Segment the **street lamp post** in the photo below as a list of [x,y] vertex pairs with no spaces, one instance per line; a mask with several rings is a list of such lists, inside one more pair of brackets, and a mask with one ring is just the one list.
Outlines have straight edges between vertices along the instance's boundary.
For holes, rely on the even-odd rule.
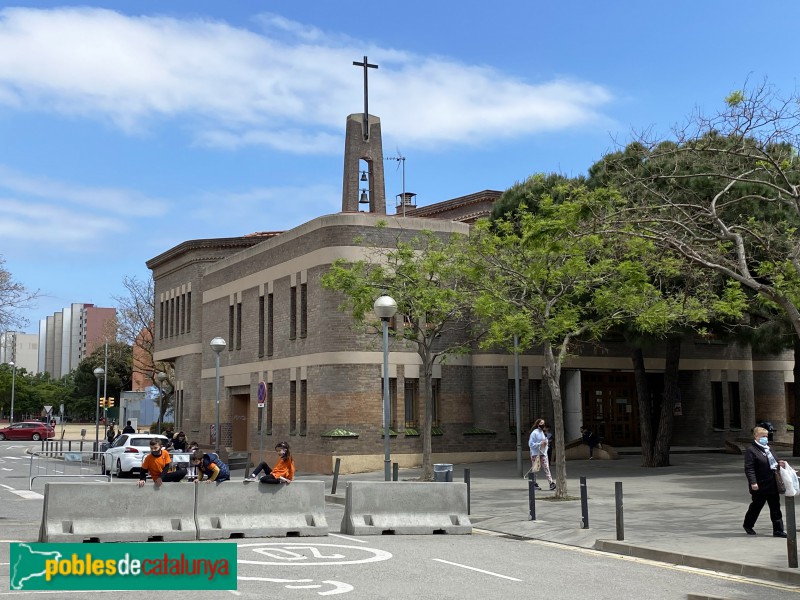
[[220,354],[227,346],[226,341],[220,337],[214,337],[210,343],[211,348],[215,354],[216,378],[216,412],[215,435],[215,451],[219,456],[220,438],[220,359]]
[[389,296],[384,294],[377,299],[374,304],[374,313],[382,320],[383,338],[383,417],[384,439],[384,469],[385,481],[391,481],[390,436],[390,417],[391,411],[389,397],[388,340],[388,327],[389,321],[395,314],[397,310],[397,304],[395,300]]
[[9,424],[13,424],[14,418],[15,389],[15,380],[16,364],[12,361],[8,363],[12,368],[12,379],[11,398],[10,415],[10,419]]
[[160,399],[158,421],[158,426],[157,433],[160,434],[162,433],[163,422],[164,402],[164,396],[163,385],[168,376],[164,371],[158,373],[157,378],[159,382]]
[[99,452],[99,431],[100,409],[100,381],[103,377],[106,371],[101,367],[96,367],[93,371],[97,381],[96,408],[96,427],[95,446],[94,451]]

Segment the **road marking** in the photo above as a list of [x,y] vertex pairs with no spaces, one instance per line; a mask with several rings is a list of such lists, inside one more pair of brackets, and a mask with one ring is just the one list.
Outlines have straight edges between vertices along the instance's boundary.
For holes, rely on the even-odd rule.
[[441,559],[435,558],[431,560],[471,570],[493,576],[513,581],[522,582],[522,580],[508,576],[473,567]]
[[[237,580],[242,581],[257,581],[277,583],[283,583],[287,585],[283,586],[288,589],[318,589],[323,586],[319,584],[314,584],[312,579],[301,579],[297,580],[270,578],[237,576]],[[330,580],[325,580],[321,583],[334,586],[333,589],[316,593],[321,596],[336,595],[353,591],[354,587],[346,583]],[[295,585],[302,583],[307,585]]]
[[[238,548],[248,548],[261,555],[273,559],[273,561],[237,560],[238,564],[246,564],[276,566],[310,566],[360,564],[384,561],[392,558],[392,554],[386,551],[372,548],[331,544],[301,543],[273,542],[260,542],[249,544],[240,544]],[[308,551],[315,560],[309,560],[310,557],[300,553],[301,550]],[[348,549],[356,554],[356,558],[348,558],[347,553]],[[324,554],[318,548],[325,550],[328,554]],[[340,554],[344,551],[345,555]]]
[[28,499],[41,499],[45,497],[41,494],[35,492],[27,490],[20,490],[10,489],[9,491],[23,498]]
[[0,487],[2,487],[8,490],[12,490],[15,489],[10,486],[4,484],[0,484]]
[[2,470],[5,471],[13,471],[13,469],[9,468],[7,468],[3,467]]
[[4,456],[3,458],[7,459],[16,460],[25,460],[25,458],[24,457],[14,456]]
[[327,534],[331,537],[335,537],[343,539],[349,541],[361,543],[367,543],[367,541],[339,534],[333,533],[331,533]]

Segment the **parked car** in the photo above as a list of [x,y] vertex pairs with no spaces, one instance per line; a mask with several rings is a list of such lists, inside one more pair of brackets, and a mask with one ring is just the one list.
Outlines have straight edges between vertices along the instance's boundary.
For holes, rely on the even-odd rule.
[[40,422],[32,421],[26,421],[13,424],[4,428],[0,428],[0,440],[30,440],[37,441],[43,439],[50,439],[55,437],[55,431],[48,425]]
[[[167,444],[167,439],[164,435],[132,433],[134,434],[122,434],[118,436],[104,454],[103,473],[107,474],[113,471],[118,478],[140,472],[143,459],[150,451],[149,442],[155,438],[160,440],[163,446]],[[177,466],[185,467],[189,464],[188,453],[174,453],[170,452],[171,461]]]

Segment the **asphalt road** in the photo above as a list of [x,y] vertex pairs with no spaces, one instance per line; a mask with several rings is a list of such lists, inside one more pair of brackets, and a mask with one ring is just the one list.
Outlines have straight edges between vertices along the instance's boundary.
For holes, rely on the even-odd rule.
[[[331,503],[326,510],[331,533],[328,537],[244,539],[227,541],[238,545],[238,587],[237,591],[175,592],[201,598],[256,598],[307,599],[334,596],[356,599],[394,598],[422,598],[476,600],[532,597],[610,599],[685,599],[689,593],[724,598],[757,598],[765,600],[799,597],[797,588],[752,581],[734,577],[540,541],[522,541],[507,535],[490,534],[477,529],[472,536],[344,536],[337,533],[343,507]],[[120,592],[18,592],[9,590],[9,545],[11,541],[35,542],[41,517],[44,478],[35,480],[32,493],[28,491],[29,458],[25,449],[40,446],[25,442],[0,442],[0,595],[57,598],[119,598]],[[162,600],[164,592],[136,591],[137,600]],[[109,512],[109,519],[118,517],[98,497],[98,505]],[[106,480],[89,472],[86,481]],[[52,464],[53,472],[64,466]],[[224,485],[241,485],[237,480]]]

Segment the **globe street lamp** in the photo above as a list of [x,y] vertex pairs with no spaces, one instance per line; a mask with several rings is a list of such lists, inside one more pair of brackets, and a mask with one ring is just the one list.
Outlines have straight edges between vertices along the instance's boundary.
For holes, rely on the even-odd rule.
[[15,363],[12,361],[8,363],[12,368],[12,381],[11,396],[10,419],[10,425],[13,424],[14,418],[14,413],[15,391],[15,377],[16,367]]
[[165,372],[158,372],[157,378],[159,382],[160,398],[159,412],[158,419],[158,426],[157,433],[160,434],[162,433],[163,420],[162,416],[164,411],[164,396],[163,385],[168,376]]
[[389,320],[396,314],[397,308],[397,304],[395,300],[389,296],[384,294],[377,299],[374,304],[374,313],[382,320],[383,338],[383,411],[384,445],[384,467],[385,481],[391,481],[390,436],[390,419],[389,384],[388,357],[388,328]]
[[219,373],[220,369],[220,354],[227,346],[226,341],[220,337],[216,337],[211,340],[210,345],[215,354],[216,378],[216,413],[215,436],[215,451],[219,456],[220,436],[220,377]]
[[94,451],[99,452],[99,430],[100,408],[100,381],[103,377],[106,371],[101,367],[96,367],[93,371],[97,381],[96,406],[96,427],[95,446]]

